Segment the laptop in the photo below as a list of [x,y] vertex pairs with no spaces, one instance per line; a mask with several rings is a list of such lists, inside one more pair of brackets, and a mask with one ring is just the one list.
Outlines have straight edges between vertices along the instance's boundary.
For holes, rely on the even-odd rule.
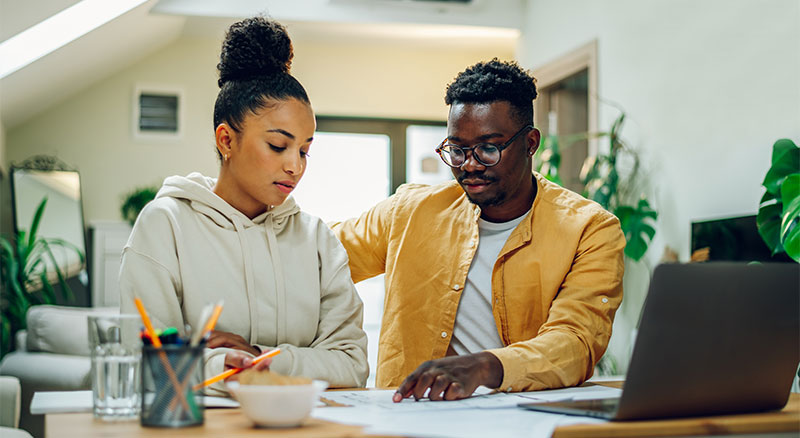
[[756,412],[782,409],[787,403],[791,386],[800,362],[800,263],[749,264],[722,262],[687,264],[663,264],[655,267],[623,389],[620,398],[520,404],[521,408],[554,413],[598,417],[613,420],[632,420]]

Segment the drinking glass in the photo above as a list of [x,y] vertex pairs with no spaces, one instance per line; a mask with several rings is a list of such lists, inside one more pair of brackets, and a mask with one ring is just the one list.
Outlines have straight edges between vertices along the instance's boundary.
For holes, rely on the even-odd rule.
[[93,413],[96,418],[110,421],[137,419],[140,412],[141,406],[140,370],[141,366],[141,342],[137,335],[142,323],[139,315],[129,314],[97,315],[88,317],[88,324],[91,355],[91,373],[93,397]]

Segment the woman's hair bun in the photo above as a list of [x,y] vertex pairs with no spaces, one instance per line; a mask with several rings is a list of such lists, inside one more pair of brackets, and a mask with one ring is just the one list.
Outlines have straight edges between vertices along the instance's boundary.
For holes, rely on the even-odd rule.
[[283,25],[275,21],[260,17],[253,17],[234,23],[228,30],[222,46],[220,61],[217,67],[220,75],[218,83],[220,87],[228,81],[243,80],[280,73],[289,73],[293,52],[291,41]]

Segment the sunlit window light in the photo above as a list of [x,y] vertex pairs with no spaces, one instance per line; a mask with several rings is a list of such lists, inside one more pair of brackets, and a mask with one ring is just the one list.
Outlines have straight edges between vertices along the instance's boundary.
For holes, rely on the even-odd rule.
[[4,41],[0,45],[0,78],[7,76],[31,63],[125,13],[147,1],[148,0],[83,0]]

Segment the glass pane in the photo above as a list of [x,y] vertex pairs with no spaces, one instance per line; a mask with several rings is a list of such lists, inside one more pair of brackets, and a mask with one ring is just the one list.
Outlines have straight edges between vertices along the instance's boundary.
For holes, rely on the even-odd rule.
[[[380,201],[388,197],[390,188],[389,165],[390,140],[387,135],[316,132],[308,160],[308,169],[292,195],[304,211],[317,216],[328,222],[356,217]],[[364,329],[368,337],[368,356],[370,371],[367,386],[374,387],[378,345],[383,306],[384,288],[384,275],[357,283],[356,288],[364,304]]]
[[295,199],[303,210],[330,222],[356,217],[378,202],[386,198],[389,193],[389,137],[385,135],[317,132],[309,152],[308,165],[306,172],[293,194]]
[[409,125],[406,132],[407,143],[406,154],[406,182],[432,185],[451,180],[453,176],[449,167],[442,162],[435,149],[447,135],[446,126]]
[[[35,212],[43,199],[48,198],[36,233],[40,238],[61,239],[80,250],[81,254],[85,254],[80,182],[79,173],[70,171],[43,171],[23,169],[15,169],[13,173],[14,183],[14,198],[17,229],[29,232]],[[59,245],[52,245],[51,249],[60,268],[69,277],[79,273],[85,268],[78,253]],[[47,268],[52,273],[52,260],[48,257],[42,257]]]

